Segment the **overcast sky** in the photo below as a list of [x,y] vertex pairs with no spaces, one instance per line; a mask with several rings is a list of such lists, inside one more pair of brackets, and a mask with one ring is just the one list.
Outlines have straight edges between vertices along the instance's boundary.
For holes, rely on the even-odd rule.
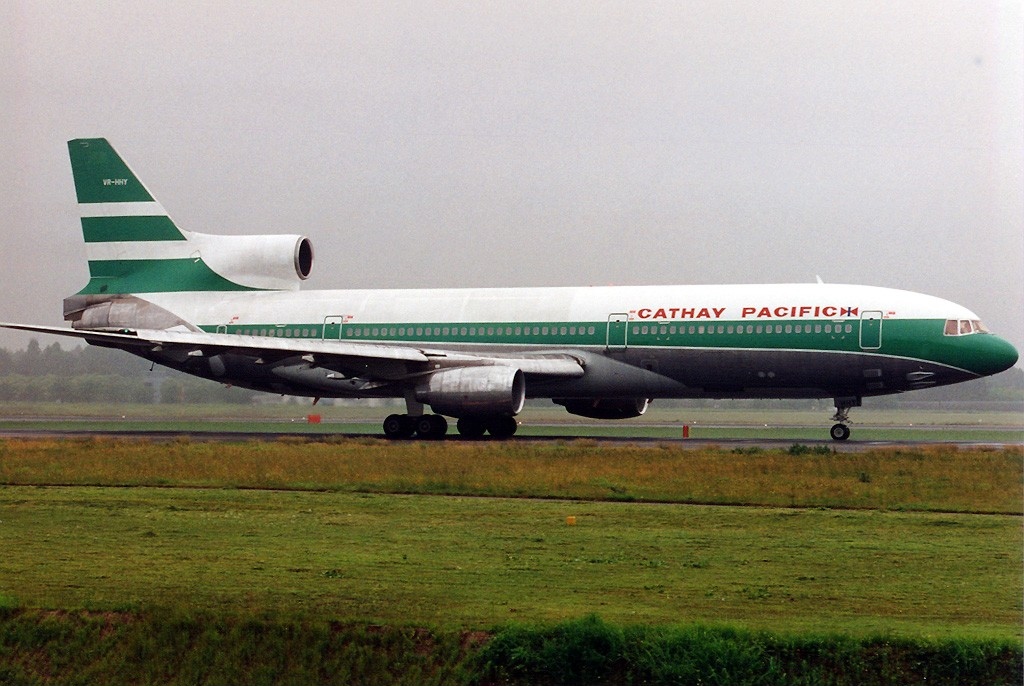
[[[0,193],[0,283],[4,289],[0,320],[60,325],[62,298],[83,288],[88,276],[66,146],[70,137],[107,137],[183,228],[212,233],[302,233],[313,239],[317,261],[308,288],[799,282],[816,279],[904,288],[951,299],[974,310],[993,329],[1024,349],[1024,34],[1020,2],[821,2],[728,1],[625,2],[53,2],[0,0],[0,124],[7,133]],[[0,345],[22,347],[29,337],[5,332]]]

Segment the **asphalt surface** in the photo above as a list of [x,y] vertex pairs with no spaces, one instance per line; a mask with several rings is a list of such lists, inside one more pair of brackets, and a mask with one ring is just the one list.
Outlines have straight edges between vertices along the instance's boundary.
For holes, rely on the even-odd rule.
[[[852,438],[846,441],[794,439],[739,439],[717,438],[712,439],[648,437],[620,437],[565,435],[532,436],[520,435],[508,440],[524,443],[548,443],[584,440],[606,445],[628,444],[653,445],[671,444],[694,449],[711,446],[733,449],[744,448],[787,449],[796,444],[812,447],[824,446],[837,452],[855,452],[884,447],[942,445],[955,445],[959,447],[987,447],[998,448],[1024,445],[1022,442],[1003,442],[958,440],[859,440]],[[385,439],[381,433],[304,432],[199,431],[122,430],[114,431],[69,429],[65,430],[13,429],[0,429],[0,438],[63,438],[108,437],[139,440],[164,441],[183,439],[200,442],[218,442],[273,441],[285,438],[291,441],[322,442],[326,439]],[[464,438],[453,432],[445,437],[444,441],[471,442],[492,442],[489,438]]]

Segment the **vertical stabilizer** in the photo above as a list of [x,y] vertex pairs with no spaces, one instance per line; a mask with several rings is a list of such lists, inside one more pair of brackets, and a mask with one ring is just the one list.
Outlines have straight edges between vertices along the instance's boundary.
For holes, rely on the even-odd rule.
[[153,197],[105,139],[73,139],[68,145],[84,236],[87,243],[154,241],[187,241],[186,234],[179,230],[161,205]]
[[78,295],[105,295],[160,292],[250,290],[250,286],[242,285],[226,278],[209,266],[210,242],[216,238],[179,229],[164,209],[116,152],[105,138],[70,140],[68,146],[89,266],[90,281]]

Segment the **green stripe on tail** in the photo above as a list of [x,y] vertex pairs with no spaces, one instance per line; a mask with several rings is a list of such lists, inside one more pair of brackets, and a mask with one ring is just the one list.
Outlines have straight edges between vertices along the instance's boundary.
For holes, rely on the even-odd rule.
[[168,216],[124,216],[102,217],[82,217],[81,222],[86,243],[146,241],[185,241],[185,237]]

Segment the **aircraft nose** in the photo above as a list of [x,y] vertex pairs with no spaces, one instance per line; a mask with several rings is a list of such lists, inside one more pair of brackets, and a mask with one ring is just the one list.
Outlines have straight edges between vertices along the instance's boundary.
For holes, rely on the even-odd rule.
[[1019,358],[1019,354],[1015,347],[1007,341],[994,335],[978,336],[978,353],[973,371],[982,375],[992,375],[1006,370],[1014,366]]

